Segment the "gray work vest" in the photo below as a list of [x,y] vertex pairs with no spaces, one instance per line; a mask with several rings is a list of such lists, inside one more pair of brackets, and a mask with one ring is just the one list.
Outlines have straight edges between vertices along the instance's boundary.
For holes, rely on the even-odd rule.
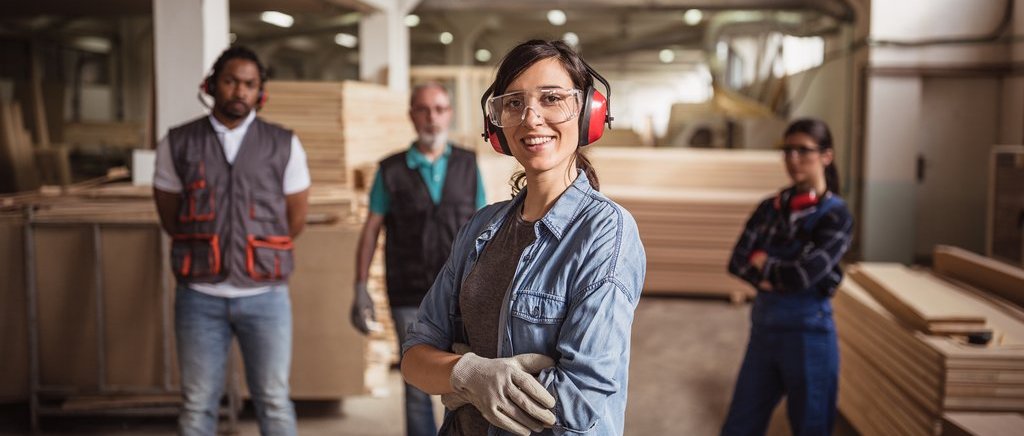
[[183,185],[176,232],[173,238],[171,252],[172,269],[180,284],[226,282],[237,287],[256,287],[285,283],[293,268],[292,242],[289,233],[283,184],[285,168],[290,157],[292,132],[256,118],[249,126],[233,164],[227,162],[222,146],[208,118],[205,116],[170,130],[168,139],[175,170]]

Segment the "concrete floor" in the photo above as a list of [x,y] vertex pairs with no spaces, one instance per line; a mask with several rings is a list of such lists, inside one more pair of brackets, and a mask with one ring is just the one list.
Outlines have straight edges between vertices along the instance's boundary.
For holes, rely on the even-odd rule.
[[[747,340],[749,305],[734,305],[725,301],[675,298],[643,298],[639,304],[634,322],[630,380],[625,435],[716,435],[727,410],[734,381]],[[300,435],[319,435],[399,436],[403,434],[400,375],[393,370],[389,377],[389,394],[385,397],[363,397],[346,399],[343,403],[300,403],[298,407]],[[56,434],[93,435],[102,434],[175,435],[174,418],[146,419],[50,419],[44,421],[44,430]],[[25,434],[25,410],[23,406],[0,407],[0,434]],[[240,435],[257,435],[259,430],[251,413],[246,413],[240,423]],[[789,434],[784,419],[774,419],[769,435]],[[856,434],[841,422],[836,435]]]

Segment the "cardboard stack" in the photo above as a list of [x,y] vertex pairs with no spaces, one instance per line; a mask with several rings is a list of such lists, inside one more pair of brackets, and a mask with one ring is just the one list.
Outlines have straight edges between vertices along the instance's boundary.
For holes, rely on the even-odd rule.
[[723,296],[737,302],[755,294],[748,284],[728,275],[727,268],[729,257],[746,221],[761,201],[789,183],[778,154],[770,151],[727,150],[647,149],[595,148],[588,153],[598,172],[603,192],[628,210],[636,220],[647,254],[647,273],[644,292],[650,294]]
[[[934,435],[940,433],[944,415],[950,412],[1024,412],[1024,319],[1017,310],[980,295],[986,289],[950,281],[937,275],[896,265],[863,263],[850,268],[849,277],[842,285],[834,300],[835,313],[842,357],[839,407],[844,416],[863,434]],[[992,332],[993,339],[986,345],[968,343],[966,334],[973,334],[979,322]]]

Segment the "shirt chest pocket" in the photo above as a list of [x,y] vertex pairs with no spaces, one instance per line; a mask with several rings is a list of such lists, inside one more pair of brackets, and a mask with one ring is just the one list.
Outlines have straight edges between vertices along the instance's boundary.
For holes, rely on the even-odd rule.
[[556,353],[557,340],[567,312],[567,303],[563,296],[535,291],[520,291],[513,302],[511,308],[511,323],[514,353],[518,354],[525,353],[539,353],[554,357]]

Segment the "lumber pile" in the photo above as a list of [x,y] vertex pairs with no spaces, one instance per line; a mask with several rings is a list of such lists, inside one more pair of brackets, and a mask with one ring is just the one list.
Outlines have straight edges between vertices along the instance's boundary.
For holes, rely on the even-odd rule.
[[350,81],[340,82],[300,82],[272,81],[267,84],[267,91],[271,97],[268,104],[259,114],[264,118],[293,130],[302,142],[306,152],[312,180],[316,184],[338,184],[351,187],[352,170],[361,164],[375,163],[388,154],[407,148],[414,135],[407,113],[408,103],[406,94],[392,91],[381,85]]
[[975,413],[959,412],[944,415],[942,436],[1010,436],[1019,434],[1024,428],[1024,416],[1016,413]]
[[983,289],[989,293],[1007,300],[1024,309],[1024,270],[956,247],[939,245],[934,249],[933,266],[936,273],[945,277],[962,281],[973,286]]
[[[839,408],[849,422],[863,434],[912,435],[937,435],[941,432],[944,415],[953,412],[1024,412],[1024,317],[992,300],[976,294],[978,290],[966,288],[930,273],[890,264],[862,263],[851,268],[833,302],[842,355]],[[979,323],[992,331],[993,339],[985,345],[969,343],[965,335]],[[959,322],[972,327],[961,330]]]
[[755,294],[748,284],[728,275],[727,268],[729,257],[746,221],[759,202],[786,185],[788,181],[777,153],[764,151],[619,148],[596,148],[587,152],[598,172],[603,192],[628,210],[636,220],[647,255],[647,273],[644,291],[649,294],[720,296],[739,302]]

